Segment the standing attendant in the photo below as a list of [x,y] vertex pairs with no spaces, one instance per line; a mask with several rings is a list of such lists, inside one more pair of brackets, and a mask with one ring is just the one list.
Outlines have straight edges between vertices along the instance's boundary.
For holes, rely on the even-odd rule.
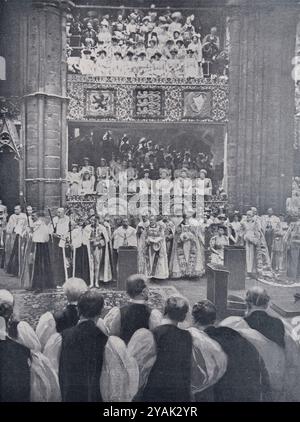
[[116,272],[118,260],[118,252],[120,247],[124,246],[128,246],[137,247],[137,242],[136,229],[130,226],[129,223],[128,218],[124,217],[122,220],[122,225],[115,230],[112,236],[113,246],[113,250],[114,272],[116,276]]
[[147,402],[187,402],[191,401],[191,373],[192,351],[192,336],[188,331],[178,328],[178,324],[185,320],[189,307],[187,300],[185,298],[177,296],[172,296],[166,300],[164,315],[161,325],[153,330],[153,334],[156,347],[156,359],[151,371],[146,385],[142,395],[142,401]]
[[17,204],[14,208],[14,214],[11,215],[8,221],[6,229],[5,262],[6,273],[19,277],[21,274],[23,258],[23,238],[27,222],[27,218],[25,213],[22,213],[21,206]]
[[21,276],[21,285],[25,288],[36,290],[41,290],[53,288],[55,286],[54,281],[52,267],[52,263],[50,259],[50,252],[49,243],[50,239],[49,228],[45,222],[45,216],[43,212],[32,214],[32,224],[30,236],[30,240],[26,249],[24,264]]
[[53,225],[52,222],[49,225],[49,231],[51,235],[51,259],[53,263],[53,273],[54,281],[56,285],[62,285],[68,278],[67,270],[66,249],[65,251],[66,244],[66,240],[69,230],[69,217],[65,215],[65,211],[64,208],[58,208],[57,212],[57,216],[53,217]]
[[149,225],[146,230],[145,247],[146,248],[145,253],[147,272],[148,277],[155,279],[167,279],[169,276],[168,260],[167,253],[165,235],[165,225],[159,224],[155,216],[151,216],[149,220]]

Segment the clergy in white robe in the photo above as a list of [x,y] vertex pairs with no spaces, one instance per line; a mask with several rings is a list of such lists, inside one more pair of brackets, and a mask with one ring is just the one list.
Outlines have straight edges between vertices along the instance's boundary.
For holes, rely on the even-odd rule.
[[104,318],[104,323],[108,331],[109,335],[114,335],[120,337],[127,345],[135,331],[141,328],[153,329],[160,324],[162,317],[161,313],[156,309],[151,309],[148,305],[149,293],[147,285],[147,278],[141,274],[137,274],[129,277],[126,281],[126,291],[130,299],[129,302],[121,307],[113,307]]
[[0,332],[1,354],[1,395],[0,401],[7,402],[56,402],[61,400],[58,378],[51,366],[49,360],[40,353],[40,343],[32,328],[27,323],[22,321],[17,323],[13,318],[13,297],[7,290],[0,290]]
[[44,222],[44,213],[37,213],[32,216],[33,221],[31,229],[31,236],[27,243],[26,251],[24,255],[24,263],[21,276],[21,285],[28,289],[36,289],[41,290],[54,287],[54,283],[52,267],[52,263],[50,257],[50,252],[49,243],[50,239],[49,230],[49,226]]
[[57,285],[62,285],[68,278],[67,268],[66,249],[66,240],[69,230],[69,225],[70,221],[69,217],[65,215],[65,211],[64,208],[58,208],[57,214],[49,225],[49,229],[51,236],[51,259],[53,263],[53,271],[54,283]]
[[80,319],[76,326],[64,331],[60,334],[54,334],[49,340],[44,349],[44,354],[49,357],[52,365],[59,377],[63,402],[72,402],[131,401],[138,391],[138,381],[139,377],[137,363],[128,353],[124,341],[114,336],[108,338],[102,321],[100,317],[105,300],[97,290],[90,290],[82,295],[79,300],[78,307]]
[[115,274],[117,273],[118,253],[119,248],[125,246],[137,247],[137,240],[136,229],[130,226],[128,220],[125,216],[122,220],[122,225],[115,230],[112,235],[113,249],[114,272]]
[[19,277],[21,273],[23,263],[24,249],[26,242],[22,241],[26,230],[27,218],[26,214],[21,212],[21,208],[18,204],[14,209],[14,214],[11,215],[8,221],[6,228],[5,256],[5,268],[7,273]]
[[54,311],[49,311],[41,315],[35,331],[41,346],[41,350],[43,351],[46,344],[52,335],[61,332],[66,329],[76,325],[79,319],[77,305],[79,297],[88,290],[87,283],[83,280],[78,278],[69,278],[63,286],[63,291],[67,300],[67,305],[63,309]]

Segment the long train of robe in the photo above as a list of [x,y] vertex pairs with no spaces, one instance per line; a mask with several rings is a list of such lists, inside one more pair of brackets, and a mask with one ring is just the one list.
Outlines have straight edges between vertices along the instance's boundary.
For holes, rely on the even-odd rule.
[[5,268],[7,273],[19,277],[21,273],[23,262],[24,249],[26,246],[26,242],[19,234],[13,233],[8,233],[6,236],[5,262]]
[[300,351],[299,344],[297,344],[286,330],[285,337],[285,348],[283,349],[256,330],[250,328],[246,321],[240,317],[229,317],[222,321],[220,325],[232,328],[237,331],[255,346],[264,361],[269,375],[273,399],[273,401],[300,401]]
[[21,275],[21,287],[27,289],[50,289],[55,287],[52,269],[52,263],[50,258],[49,243],[39,243],[33,242],[30,237],[27,242],[24,254],[24,262]]
[[[227,358],[218,343],[211,339],[204,333],[194,328],[187,329],[192,337],[191,375],[191,392],[192,396],[213,386],[225,373],[227,366]],[[155,339],[151,331],[146,329],[139,329],[134,334],[128,344],[128,350],[130,355],[136,359],[139,369],[139,389],[135,400],[139,401],[142,396],[144,388],[147,384],[148,378],[157,356]]]
[[205,271],[205,256],[204,245],[201,241],[198,231],[200,228],[195,226],[187,228],[186,235],[188,236],[188,240],[182,242],[183,230],[182,226],[178,226],[176,230],[173,245],[170,261],[170,274],[172,278],[193,277],[199,277],[203,275]]
[[67,266],[68,266],[66,257],[65,248],[59,246],[61,240],[58,236],[53,235],[50,241],[50,258],[53,263],[53,273],[54,283],[57,285],[62,285],[66,281],[68,277],[67,270]]

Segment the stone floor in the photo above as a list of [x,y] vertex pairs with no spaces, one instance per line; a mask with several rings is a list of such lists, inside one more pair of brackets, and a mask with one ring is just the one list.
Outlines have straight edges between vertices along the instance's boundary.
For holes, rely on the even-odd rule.
[[[55,291],[50,291],[46,293],[30,293],[29,297],[27,292],[19,289],[19,280],[4,273],[4,271],[0,269],[0,288],[6,288],[13,291],[16,298],[16,307],[20,315],[30,315],[29,319],[36,320],[35,314],[39,314],[46,311],[60,306],[63,301],[62,294]],[[200,279],[190,280],[181,279],[177,280],[150,281],[151,294],[154,299],[154,304],[161,308],[164,298],[177,291],[186,297],[189,301],[192,304],[199,300],[206,298],[206,286],[207,282],[205,277]],[[246,281],[246,289],[254,285],[261,285],[267,290],[273,301],[284,298],[288,298],[292,300],[295,293],[300,291],[300,287],[286,287],[269,285],[253,279]],[[110,305],[118,304],[118,300],[123,301],[125,297],[124,293],[117,292],[117,286],[115,282],[102,284],[101,289],[107,299],[109,309]],[[240,291],[229,291],[229,293],[244,298],[245,294],[245,290]],[[32,311],[27,311],[30,306],[32,307]],[[109,294],[112,297],[109,299]]]

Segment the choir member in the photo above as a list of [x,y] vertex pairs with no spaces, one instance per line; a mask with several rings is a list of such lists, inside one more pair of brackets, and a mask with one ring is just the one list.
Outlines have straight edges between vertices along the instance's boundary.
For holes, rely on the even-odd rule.
[[21,282],[22,286],[28,289],[41,290],[52,288],[55,286],[54,282],[52,266],[50,255],[49,243],[50,239],[49,228],[45,221],[44,213],[40,212],[41,213],[36,213],[31,216],[32,224],[30,231],[30,239],[26,248],[24,256],[24,263],[21,276]]
[[62,285],[68,278],[67,270],[66,249],[65,251],[66,243],[66,239],[70,228],[69,225],[70,221],[69,217],[65,215],[65,211],[64,208],[58,208],[57,214],[53,219],[49,225],[49,231],[51,235],[51,260],[53,263],[53,273],[54,281],[56,285]]
[[129,356],[124,342],[116,336],[107,337],[103,323],[99,324],[104,305],[104,297],[96,290],[92,289],[82,294],[79,299],[78,304],[79,321],[76,325],[52,336],[46,345],[44,353],[50,359],[52,366],[58,374],[63,402],[90,402],[113,401],[131,401],[138,390],[138,369],[134,359]]
[[215,327],[216,315],[216,309],[213,303],[207,300],[203,300],[194,305],[192,312],[194,323],[197,328],[204,332],[215,341],[219,343],[221,347],[227,356],[227,368],[225,374],[213,387],[213,401],[218,402],[247,402],[270,401],[270,387],[267,370],[261,357],[255,347],[246,339],[236,331],[228,327]]
[[299,401],[300,394],[299,357],[299,343],[294,340],[292,331],[284,324],[282,320],[274,316],[269,309],[270,298],[265,289],[256,285],[246,292],[246,303],[247,307],[245,317],[228,317],[219,324],[224,327],[229,327],[239,333],[254,345],[261,356],[268,372],[270,382],[272,398],[273,401]]
[[156,217],[152,215],[149,220],[149,225],[146,229],[145,248],[145,256],[147,272],[147,276],[151,278],[158,279],[165,279],[169,277],[168,259],[167,254],[165,237],[164,226],[158,223]]
[[147,278],[141,274],[136,274],[129,277],[126,281],[126,292],[130,298],[128,303],[120,307],[115,307],[111,309],[104,319],[104,323],[108,331],[109,335],[115,335],[120,337],[127,345],[133,335],[139,328],[153,329],[158,326],[162,318],[161,314],[158,310],[150,308],[148,304],[149,292],[147,284]]
[[61,310],[51,312],[47,312],[42,315],[39,320],[36,329],[36,334],[40,342],[42,350],[43,351],[46,344],[53,334],[59,333],[68,328],[75,326],[79,319],[77,305],[79,297],[88,290],[86,282],[79,278],[70,278],[63,284],[63,291],[67,301],[67,305]]
[[60,401],[60,391],[57,376],[52,368],[48,359],[40,353],[40,344],[33,330],[28,324],[22,321],[18,322],[14,317],[13,312],[14,300],[12,295],[7,290],[0,290],[0,348],[1,352],[0,367],[1,381],[0,398],[0,402],[51,402]]
[[6,228],[6,234],[5,257],[5,265],[7,273],[19,277],[21,273],[23,262],[23,254],[24,244],[23,239],[27,223],[27,219],[26,214],[22,212],[20,204],[14,207],[14,214],[11,215],[8,221]]
[[156,347],[156,360],[151,370],[145,387],[142,393],[141,401],[148,402],[189,402],[191,399],[191,376],[192,344],[192,336],[188,331],[178,328],[178,324],[185,320],[189,307],[187,300],[180,296],[171,296],[166,301],[164,312],[164,316],[159,326],[153,330],[153,335]]

